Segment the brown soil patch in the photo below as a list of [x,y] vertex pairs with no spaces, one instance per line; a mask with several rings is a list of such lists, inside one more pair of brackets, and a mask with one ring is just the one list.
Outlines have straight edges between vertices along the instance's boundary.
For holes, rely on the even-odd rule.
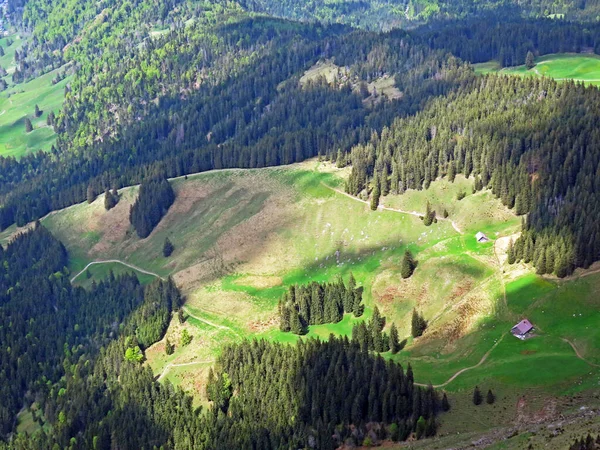
[[[99,242],[91,248],[88,254],[94,256],[105,254],[124,241],[130,228],[129,215],[130,207],[136,196],[129,196],[121,195],[121,199],[117,205],[109,211],[105,211],[103,207],[101,210],[95,210],[93,214],[87,222],[90,230],[101,232],[102,237]],[[96,200],[104,203],[104,194]]]
[[261,333],[268,330],[273,328],[279,325],[279,320],[278,322],[277,316],[273,316],[267,320],[250,322],[248,328],[250,332],[255,333]]
[[254,275],[247,275],[236,280],[236,284],[243,286],[250,286],[259,289],[266,289],[274,287],[279,286],[283,283],[282,277],[278,276]]

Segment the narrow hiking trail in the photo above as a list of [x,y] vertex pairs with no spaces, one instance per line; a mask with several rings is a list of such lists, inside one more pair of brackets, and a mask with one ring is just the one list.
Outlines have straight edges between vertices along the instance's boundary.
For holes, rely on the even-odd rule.
[[243,337],[240,335],[234,330],[230,327],[212,322],[208,320],[201,317],[197,316],[192,313],[184,306],[183,309],[187,315],[188,314],[191,317],[197,320],[215,328],[224,330],[229,332],[239,338]]
[[99,260],[91,262],[84,267],[86,268],[83,269],[73,277],[71,279],[71,284],[90,267],[94,265],[97,265],[111,263],[120,264],[139,272],[145,274],[149,275],[154,276],[162,280],[166,279],[153,272],[151,272],[128,263],[120,260],[113,259],[111,260]]
[[[458,371],[445,382],[437,385],[433,385],[433,388],[440,388],[444,387],[453,381],[459,376],[464,373],[470,370],[480,367],[487,359],[493,350],[498,346],[505,336],[506,336],[507,332],[505,332],[487,352],[483,356],[479,362],[476,365],[464,368]],[[413,384],[422,387],[427,387],[429,384],[415,383]]]
[[561,338],[562,340],[570,345],[574,351],[577,357],[589,365],[595,367],[600,367],[600,364],[596,364],[586,360],[580,353],[579,351],[573,342],[566,338]]
[[216,361],[214,359],[211,359],[207,360],[197,361],[185,363],[177,363],[179,364],[172,363],[165,366],[163,370],[157,378],[156,376],[156,381],[160,381],[164,376],[166,376],[171,369],[177,367],[181,367],[197,365],[201,365],[213,363]]
[[[391,208],[380,204],[377,210],[383,210],[400,213],[402,214],[406,214],[422,218],[423,214],[416,211],[409,211]],[[369,202],[363,200],[334,187],[330,186],[325,183],[321,182],[322,185],[333,191],[337,193],[364,204],[369,205]],[[456,223],[450,219],[436,216],[437,220],[446,221],[450,222],[452,226],[456,232],[462,235],[463,233]]]

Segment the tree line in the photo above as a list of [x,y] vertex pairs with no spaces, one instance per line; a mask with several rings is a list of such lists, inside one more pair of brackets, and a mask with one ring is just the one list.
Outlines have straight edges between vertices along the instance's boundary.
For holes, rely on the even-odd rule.
[[152,231],[160,221],[175,200],[175,194],[169,182],[164,176],[155,176],[143,181],[140,186],[138,197],[131,207],[129,219],[138,236],[143,239],[150,235]]
[[402,193],[407,189],[427,189],[433,180],[443,176],[452,181],[457,173],[472,177],[475,189],[488,189],[517,214],[523,216],[523,234],[514,244],[511,260],[532,262],[540,273],[555,273],[561,276],[569,275],[576,267],[587,267],[600,256],[600,226],[594,218],[600,209],[597,178],[599,153],[593,144],[597,137],[596,123],[600,104],[600,90],[570,81],[558,82],[548,79],[508,77],[492,75],[477,77],[473,75],[465,78],[459,89],[449,95],[435,99],[422,111],[410,118],[397,119],[392,125],[373,135],[369,143],[357,146],[352,150],[352,170],[346,189],[353,195],[371,195],[377,183],[381,192]]

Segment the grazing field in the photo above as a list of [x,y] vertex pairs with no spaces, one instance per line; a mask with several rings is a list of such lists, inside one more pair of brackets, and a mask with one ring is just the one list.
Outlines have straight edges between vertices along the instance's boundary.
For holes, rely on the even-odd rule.
[[[15,68],[14,53],[22,46],[22,40],[17,34],[0,39],[0,44],[5,50],[5,55],[0,58],[0,66],[7,70],[8,74],[4,78],[9,86],[5,91],[0,92],[0,156],[10,156],[19,157],[38,150],[48,151],[56,140],[56,136],[52,127],[47,125],[48,114],[52,111],[57,115],[63,104],[65,87],[70,81],[73,76],[67,76],[56,84],[51,83],[57,74],[67,71],[67,66],[48,73],[28,82],[16,85],[12,83],[11,75]],[[25,118],[30,118],[34,129],[27,134],[25,128]],[[34,113],[36,103],[42,113],[37,118]],[[7,46],[7,39],[12,39],[12,44]]]
[[474,65],[475,71],[480,74],[495,73],[524,76],[544,76],[553,78],[559,80],[571,79],[584,82],[587,84],[600,85],[600,57],[596,55],[586,54],[575,54],[565,53],[563,54],[549,54],[535,59],[536,66],[528,70],[525,66],[521,66],[501,69],[497,62],[492,62],[483,63]]
[[[482,430],[515,421],[515,406],[523,394],[532,399],[530,407],[570,395],[586,392],[600,382],[600,332],[592,325],[600,320],[599,308],[600,275],[584,271],[568,281],[539,278],[525,264],[507,265],[505,254],[508,241],[518,233],[520,221],[487,191],[472,193],[473,180],[458,176],[454,183],[437,179],[427,191],[409,191],[402,195],[384,197],[379,211],[371,211],[367,203],[342,193],[348,169],[337,169],[329,164],[311,161],[287,167],[250,170],[215,171],[171,180],[178,198],[150,237],[140,240],[129,225],[128,212],[137,194],[137,186],[120,190],[120,203],[110,211],[104,210],[102,194],[92,204],[82,203],[47,216],[41,222],[62,240],[71,254],[70,273],[79,273],[90,261],[116,259],[164,277],[173,276],[186,298],[183,323],[175,314],[165,339],[147,350],[146,357],[156,376],[194,392],[197,404],[206,402],[203,385],[209,369],[225,344],[253,337],[292,343],[301,338],[278,330],[277,302],[291,284],[331,280],[339,274],[347,280],[351,271],[364,288],[365,315],[359,319],[347,314],[340,323],[310,327],[308,335],[326,339],[330,333],[351,336],[353,323],[370,318],[375,304],[409,343],[398,355],[383,355],[414,367],[417,382],[438,385],[465,406],[475,384],[498,392],[497,408],[489,407],[479,419]],[[118,264],[91,266],[89,278],[81,274],[76,282],[84,285],[125,268]],[[470,430],[469,417],[480,414],[465,407],[461,414],[445,416],[447,429]],[[423,313],[429,325],[424,337],[410,338],[410,319],[414,307]],[[509,334],[510,328],[524,317],[535,325],[535,336],[522,342]],[[400,262],[407,247],[419,262],[413,277],[405,280],[400,277]],[[439,221],[427,228],[420,218],[428,201],[438,213]],[[162,256],[162,246],[167,236],[176,249],[169,259]],[[184,327],[193,338],[189,346],[179,344]],[[476,232],[485,231],[491,242],[476,243]],[[177,347],[172,355],[165,355],[166,338]],[[445,208],[448,219],[440,214]]]

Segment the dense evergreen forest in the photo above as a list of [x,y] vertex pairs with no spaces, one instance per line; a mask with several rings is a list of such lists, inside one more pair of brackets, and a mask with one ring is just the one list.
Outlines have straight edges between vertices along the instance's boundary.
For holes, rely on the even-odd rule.
[[148,236],[166,213],[175,199],[175,194],[168,180],[163,176],[157,176],[141,182],[138,197],[131,208],[130,215],[130,221],[140,238],[144,238]]
[[451,181],[457,173],[476,177],[476,189],[488,188],[519,215],[527,214],[523,228],[523,234],[514,245],[515,259],[534,263],[539,273],[555,273],[560,276],[568,275],[576,267],[588,267],[600,254],[600,226],[595,219],[600,208],[598,178],[600,155],[595,144],[598,138],[596,125],[600,108],[600,90],[571,82],[560,83],[547,79],[488,76],[481,78],[473,76],[455,92],[437,99],[413,117],[396,120],[392,126],[375,135],[368,144],[355,147],[352,152],[352,173],[346,189],[353,195],[374,189],[375,182],[382,193],[426,188],[437,177],[448,177]]
[[144,289],[135,276],[126,275],[118,278],[111,277],[106,281],[93,286],[89,291],[71,286],[66,269],[67,255],[63,246],[40,224],[33,229],[18,236],[1,253],[0,319],[3,325],[0,329],[0,399],[0,431],[4,437],[13,430],[17,413],[23,405],[37,401],[49,420],[59,412],[45,407],[61,396],[62,382],[66,371],[82,357],[89,358],[98,353],[98,349],[123,332],[129,334],[144,348],[159,339],[166,329],[172,308],[180,305],[179,293],[172,282],[158,282]]
[[439,395],[430,387],[426,389],[414,386],[412,370],[403,371],[401,366],[361,350],[358,344],[331,336],[327,342],[311,339],[292,346],[261,341],[248,342],[226,348],[218,361],[216,371],[209,376],[208,396],[214,402],[209,421],[220,431],[218,442],[213,435],[208,443],[210,448],[302,448],[311,447],[325,449],[337,448],[340,444],[355,445],[367,442],[374,444],[383,439],[405,440],[414,430],[418,438],[434,435],[436,428],[436,416],[441,409]]

